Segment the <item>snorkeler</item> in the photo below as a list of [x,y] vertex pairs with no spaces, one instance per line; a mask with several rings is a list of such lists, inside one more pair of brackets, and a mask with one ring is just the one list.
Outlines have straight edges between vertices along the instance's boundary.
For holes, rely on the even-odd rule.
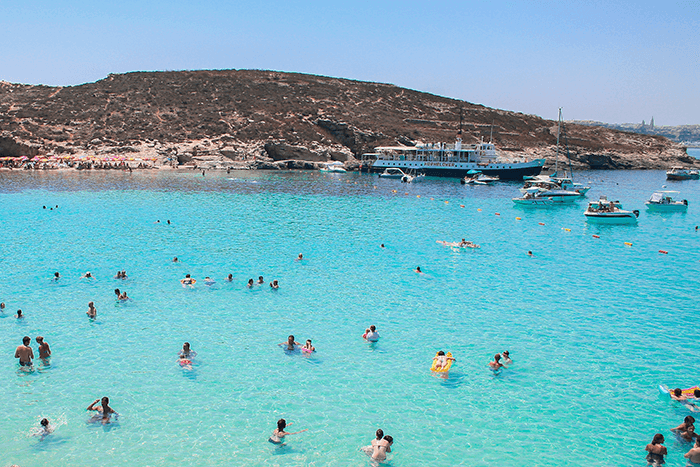
[[88,303],[88,310],[86,313],[88,317],[92,319],[96,318],[97,312],[97,311],[94,305],[94,301],[93,303],[92,301]]
[[38,349],[39,353],[39,358],[43,359],[47,359],[51,356],[51,352],[49,344],[45,342],[42,336],[38,336],[34,339],[39,345]]
[[[105,396],[100,399],[95,400],[93,403],[88,406],[87,411],[96,411],[102,415],[101,419],[103,424],[108,423],[112,413],[113,414],[118,415],[118,413],[112,409],[109,405],[109,398]],[[98,402],[102,404],[99,406],[95,406]]]
[[[273,444],[280,445],[284,445],[283,439],[285,436],[297,434],[307,431],[308,429],[301,430],[297,432],[292,433],[284,431],[288,425],[285,420],[286,419],[279,419],[277,423],[277,428],[273,432],[268,441]],[[291,426],[290,422],[289,426]]]
[[26,336],[22,340],[23,344],[17,347],[14,357],[19,359],[19,365],[22,366],[31,367],[34,356],[32,348],[29,345],[31,341],[31,337]]
[[501,362],[500,364],[501,355],[497,353],[494,357],[494,361],[488,363],[489,367],[493,370],[498,370],[504,366]]
[[289,351],[295,350],[295,346],[300,346],[301,344],[300,343],[295,341],[295,339],[293,335],[289,335],[288,338],[287,342],[281,343],[277,345],[282,346],[286,346],[286,350],[291,350]]

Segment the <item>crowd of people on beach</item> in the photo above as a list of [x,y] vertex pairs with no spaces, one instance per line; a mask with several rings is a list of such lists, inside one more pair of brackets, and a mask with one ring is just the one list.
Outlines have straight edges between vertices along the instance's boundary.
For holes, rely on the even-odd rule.
[[88,159],[74,158],[70,156],[48,157],[50,158],[37,156],[31,159],[24,157],[6,157],[0,158],[0,169],[15,170],[50,170],[65,169],[88,170],[120,170],[132,172],[135,169],[151,169],[155,168],[155,162],[139,161],[111,161],[99,159]]

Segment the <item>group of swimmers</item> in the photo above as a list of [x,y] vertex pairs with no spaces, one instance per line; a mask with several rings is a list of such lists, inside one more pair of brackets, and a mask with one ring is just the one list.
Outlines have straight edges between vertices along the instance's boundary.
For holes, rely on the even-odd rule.
[[[184,278],[179,281],[184,287],[188,287],[193,288],[197,281],[197,280],[192,277],[191,278],[191,274],[186,274]],[[256,281],[252,278],[249,279],[246,286],[250,289],[254,288],[257,285],[261,285],[265,284],[264,276],[259,276],[258,280]],[[280,288],[279,281],[276,279],[269,283],[270,288],[275,290]],[[204,280],[204,283],[209,286],[216,284],[216,281],[207,275]],[[229,273],[225,279],[226,282],[233,282],[233,275]]]
[[[694,439],[694,444],[684,456],[688,461],[688,465],[700,465],[700,436],[696,434],[694,424],[695,420],[693,416],[687,415],[679,426],[670,429],[670,431],[678,435],[679,439],[685,442],[692,442]],[[646,457],[648,464],[656,467],[665,463],[664,456],[668,455],[668,449],[662,444],[666,441],[662,433],[656,433],[651,442],[644,448],[648,453]]]

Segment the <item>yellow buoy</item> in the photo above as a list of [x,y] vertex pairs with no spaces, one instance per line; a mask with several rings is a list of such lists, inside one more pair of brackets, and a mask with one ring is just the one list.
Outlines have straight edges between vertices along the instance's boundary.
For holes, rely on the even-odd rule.
[[514,218],[517,220],[521,220],[521,218],[519,217]]
[[392,190],[393,193],[397,193],[397,190]]
[[422,197],[420,195],[416,195],[417,199],[418,198]]
[[624,242],[625,245],[629,246],[633,246],[633,243],[631,242]]
[[563,228],[564,231],[570,232],[572,230],[568,228]]
[[450,202],[448,201],[443,202],[446,204],[447,204]]

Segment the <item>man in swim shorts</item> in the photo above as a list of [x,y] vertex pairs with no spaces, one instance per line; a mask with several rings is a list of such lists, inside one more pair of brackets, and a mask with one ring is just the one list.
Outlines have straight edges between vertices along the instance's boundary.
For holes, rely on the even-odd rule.
[[19,359],[20,366],[32,367],[32,360],[34,357],[33,351],[29,345],[32,339],[26,335],[23,339],[23,344],[16,348],[15,357]]
[[39,345],[38,352],[39,350],[39,358],[44,359],[49,358],[51,355],[51,351],[48,343],[45,342],[42,336],[37,336],[35,339],[36,341]]

